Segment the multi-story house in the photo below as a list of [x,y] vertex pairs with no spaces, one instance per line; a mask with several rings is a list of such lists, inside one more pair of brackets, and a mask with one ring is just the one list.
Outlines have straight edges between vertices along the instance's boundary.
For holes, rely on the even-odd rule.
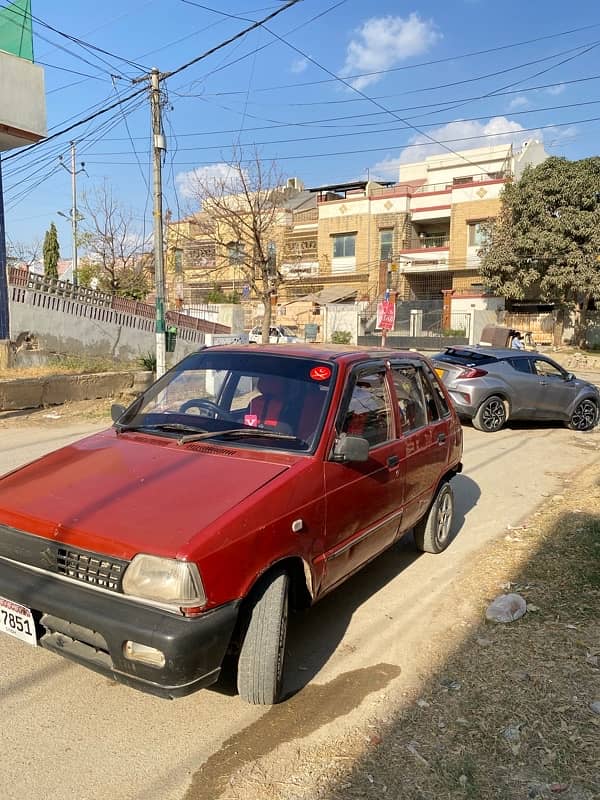
[[[297,179],[290,179],[288,188],[294,188],[282,206],[273,231],[277,268],[284,279],[278,290],[277,302],[282,310],[298,298],[351,298],[374,302],[388,289],[397,293],[399,299],[410,301],[441,298],[444,291],[480,292],[479,253],[485,230],[484,224],[499,215],[501,190],[508,180],[517,180],[527,165],[535,166],[547,157],[542,144],[534,139],[516,151],[510,143],[430,156],[419,162],[401,164],[397,183],[367,180],[320,186],[305,190]],[[234,257],[218,259],[199,234],[201,227],[191,219],[171,226],[177,233],[179,243],[173,248],[175,284],[180,287],[179,294],[186,302],[205,294],[216,281],[227,291],[240,287],[241,275],[236,278]]]

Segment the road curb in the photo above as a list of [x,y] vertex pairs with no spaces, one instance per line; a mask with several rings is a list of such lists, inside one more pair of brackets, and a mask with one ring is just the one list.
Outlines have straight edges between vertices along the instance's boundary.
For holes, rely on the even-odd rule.
[[71,401],[92,400],[136,393],[142,391],[150,385],[153,379],[153,373],[145,371],[133,371],[131,372],[113,372],[77,375],[57,375],[40,378],[30,378],[10,380],[0,380],[0,411],[10,411],[37,408],[54,405],[58,405]]

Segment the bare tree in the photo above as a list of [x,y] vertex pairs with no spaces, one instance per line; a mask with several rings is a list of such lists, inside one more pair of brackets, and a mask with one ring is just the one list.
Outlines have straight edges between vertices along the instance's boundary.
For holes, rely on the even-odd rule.
[[222,273],[228,268],[242,273],[245,282],[264,305],[262,325],[262,341],[268,343],[271,320],[271,301],[276,295],[283,278],[277,267],[278,222],[289,190],[284,187],[284,179],[274,163],[264,163],[256,151],[248,162],[237,156],[217,175],[196,170],[188,191],[204,212],[197,217],[203,238],[214,243],[216,253],[216,274]]
[[81,229],[80,243],[87,253],[82,264],[82,274],[97,277],[100,288],[113,294],[142,300],[149,291],[149,277],[143,256],[145,242],[135,223],[132,211],[121,204],[115,197],[109,184],[106,181],[90,193],[84,194],[82,206],[84,219]]
[[12,240],[7,237],[7,256],[9,264],[12,262],[23,265],[30,269],[33,264],[41,259],[42,243],[39,238],[35,239],[28,243]]

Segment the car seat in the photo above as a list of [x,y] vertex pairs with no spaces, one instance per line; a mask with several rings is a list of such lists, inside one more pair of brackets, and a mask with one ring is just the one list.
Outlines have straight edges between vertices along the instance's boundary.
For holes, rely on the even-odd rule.
[[257,388],[261,394],[251,400],[249,406],[249,415],[256,418],[257,424],[269,427],[277,427],[281,420],[281,415],[285,399],[286,382],[278,376],[269,375],[260,377],[257,382]]

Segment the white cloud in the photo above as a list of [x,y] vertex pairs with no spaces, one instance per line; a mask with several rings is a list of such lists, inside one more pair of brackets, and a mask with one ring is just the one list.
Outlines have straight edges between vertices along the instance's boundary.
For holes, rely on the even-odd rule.
[[183,197],[190,198],[198,198],[200,186],[212,183],[217,184],[223,184],[228,191],[235,192],[238,187],[238,174],[232,166],[223,162],[218,164],[203,167],[199,167],[189,171],[181,172],[176,175],[176,183],[178,191]]
[[[345,63],[341,72],[343,76],[384,70],[394,67],[403,60],[427,51],[442,38],[431,20],[423,20],[414,12],[406,18],[395,16],[373,17],[365,21],[361,27],[355,31],[355,35],[348,45]],[[367,75],[356,79],[351,83],[356,88],[362,90],[367,86],[380,80],[382,75]]]
[[308,66],[309,62],[306,58],[298,58],[292,62],[290,67],[290,71],[295,74],[300,74],[306,70]]
[[509,104],[509,110],[513,111],[522,108],[529,106],[529,102],[528,98],[523,95],[519,95],[511,100]]
[[562,83],[554,86],[547,87],[547,93],[553,96],[561,95],[566,89],[566,85]]
[[[535,138],[542,141],[542,131],[525,131],[520,124],[502,116],[492,118],[487,122],[457,120],[446,125],[429,131],[430,136],[436,140],[444,143],[455,152],[480,147],[511,143],[516,147],[520,147],[523,142]],[[374,165],[371,170],[372,175],[382,178],[397,179],[400,164],[418,162],[431,155],[448,152],[441,144],[435,144],[420,133],[411,138],[409,146],[404,148],[397,157],[390,156]]]

